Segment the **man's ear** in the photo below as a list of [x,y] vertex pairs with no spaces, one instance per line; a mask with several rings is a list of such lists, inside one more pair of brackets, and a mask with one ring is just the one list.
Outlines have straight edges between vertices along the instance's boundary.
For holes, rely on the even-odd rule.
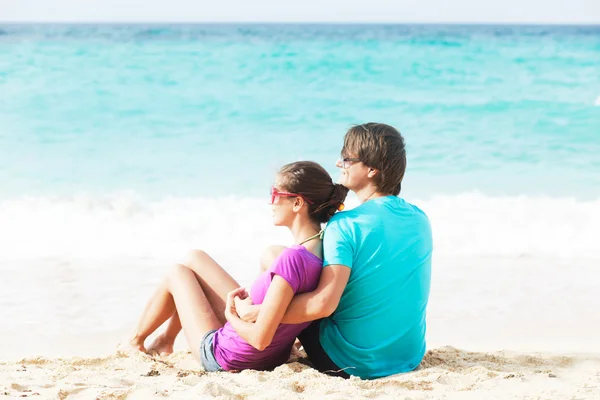
[[379,172],[379,169],[369,168],[368,174],[368,178],[372,178],[376,176]]

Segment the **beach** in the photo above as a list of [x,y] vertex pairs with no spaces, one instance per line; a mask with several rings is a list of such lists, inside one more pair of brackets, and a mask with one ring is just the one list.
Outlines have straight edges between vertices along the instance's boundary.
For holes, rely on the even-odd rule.
[[419,369],[411,373],[370,381],[328,377],[293,359],[271,372],[254,371],[207,373],[200,371],[189,353],[178,352],[166,357],[154,357],[139,353],[117,352],[107,357],[95,358],[49,359],[43,357],[27,358],[12,363],[0,362],[0,396],[11,398],[27,397],[69,399],[157,399],[162,398],[185,399],[311,399],[316,398],[339,399],[395,399],[399,398],[424,399],[600,399],[600,356],[559,356],[539,353],[519,354],[504,352],[471,352],[448,347],[428,351]]
[[[378,25],[97,24],[79,25],[0,24],[0,389],[0,398],[97,399],[199,398],[462,399],[600,399],[600,249],[600,139],[598,53],[600,33],[598,26]],[[372,381],[344,380],[322,376],[296,357],[273,371],[205,374],[189,353],[181,334],[170,357],[158,357],[129,351],[123,346],[130,338],[144,305],[171,266],[192,249],[204,249],[247,289],[258,274],[261,250],[272,244],[292,245],[288,231],[273,227],[269,191],[279,167],[295,160],[317,160],[337,179],[336,161],[349,126],[375,120],[396,126],[406,139],[408,165],[400,196],[424,210],[431,222],[434,243],[431,291],[427,313],[427,354],[417,371]],[[358,205],[356,197],[348,196],[346,211]]]
[[[56,329],[53,316],[47,323],[31,324],[29,330],[21,330],[11,338],[4,333],[0,369],[0,392],[9,398],[30,397],[72,399],[119,398],[248,398],[308,398],[359,399],[367,398],[456,399],[600,399],[600,344],[596,338],[600,328],[600,318],[596,312],[596,289],[600,278],[596,263],[581,258],[562,261],[519,259],[491,260],[484,258],[474,260],[459,257],[437,262],[438,270],[432,285],[432,293],[428,317],[428,351],[420,367],[414,372],[371,381],[364,381],[354,378],[348,381],[323,375],[292,357],[288,363],[270,372],[246,371],[239,373],[205,373],[187,350],[185,340],[179,336],[173,356],[161,357],[128,350],[118,343],[127,338],[144,301],[127,301],[112,306],[112,328],[89,324],[89,331],[77,331],[75,322],[62,321],[71,331]],[[127,288],[118,289],[117,277],[111,290],[113,298],[126,298],[131,295]],[[98,290],[98,304],[102,303],[103,292]],[[96,280],[102,270],[96,269]]]

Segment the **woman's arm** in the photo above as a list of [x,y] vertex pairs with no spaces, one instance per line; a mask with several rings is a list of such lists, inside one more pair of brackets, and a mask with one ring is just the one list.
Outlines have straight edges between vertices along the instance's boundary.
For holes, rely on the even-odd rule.
[[258,316],[255,323],[246,322],[239,317],[236,310],[235,301],[235,297],[246,298],[248,295],[244,288],[238,288],[228,294],[225,312],[225,316],[239,336],[245,340],[252,346],[258,350],[262,351],[271,344],[273,338],[277,328],[281,322],[286,310],[294,295],[294,291],[291,286],[285,279],[278,275],[274,275],[263,301],[260,307]]
[[254,305],[250,297],[249,296],[244,299],[238,296],[234,298],[235,304],[235,308],[238,315],[243,321],[248,322],[255,322],[257,318],[259,313],[260,305]]

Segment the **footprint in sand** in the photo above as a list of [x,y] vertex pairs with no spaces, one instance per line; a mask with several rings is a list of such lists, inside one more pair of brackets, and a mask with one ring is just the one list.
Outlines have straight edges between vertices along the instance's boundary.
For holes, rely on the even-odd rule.
[[71,392],[66,399],[71,400],[86,400],[109,399],[124,399],[127,395],[127,391],[119,390],[113,390],[105,388],[88,388],[88,389],[77,391],[79,392]]
[[126,397],[127,400],[145,400],[157,398],[157,391],[153,389],[147,388],[139,388],[129,393]]
[[218,397],[233,398],[238,397],[237,394],[227,389],[223,386],[213,382],[202,382],[197,385],[194,389],[195,393],[204,395],[205,396]]
[[[10,386],[11,389],[21,393],[24,393],[18,397],[28,397],[28,393],[29,394],[37,396],[40,394],[29,388],[29,386],[21,385],[17,383],[12,383]],[[11,393],[2,391],[0,394],[9,395]],[[36,388],[38,387],[33,387]]]
[[202,379],[200,376],[193,374],[185,376],[181,379],[182,383],[188,386],[195,386],[200,383]]
[[12,383],[10,386],[11,389],[21,392],[28,391],[28,387],[26,386],[21,385],[16,383]]

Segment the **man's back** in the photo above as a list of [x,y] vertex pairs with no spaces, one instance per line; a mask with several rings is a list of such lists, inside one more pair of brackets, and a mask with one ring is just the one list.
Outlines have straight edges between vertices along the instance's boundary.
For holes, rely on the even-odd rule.
[[321,323],[320,341],[329,357],[349,374],[365,378],[375,378],[412,370],[419,364],[425,352],[425,318],[430,286],[432,244],[431,229],[426,215],[418,208],[395,196],[388,196],[367,201],[355,209],[337,214],[328,224],[324,238],[324,266],[338,264],[352,268],[349,280],[335,312]]

